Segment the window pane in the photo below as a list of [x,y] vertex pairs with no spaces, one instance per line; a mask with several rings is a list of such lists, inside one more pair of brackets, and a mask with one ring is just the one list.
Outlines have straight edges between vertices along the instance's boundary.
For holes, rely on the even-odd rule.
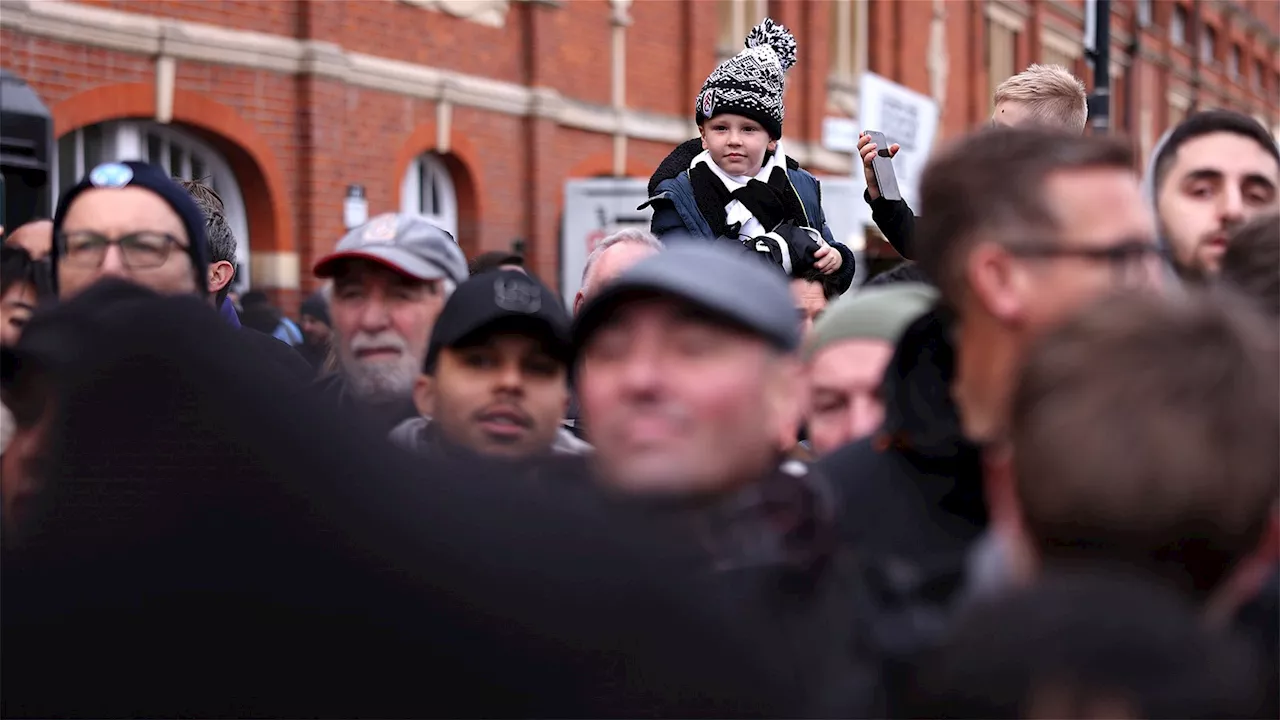
[[1188,15],[1186,9],[1180,5],[1174,5],[1170,26],[1170,36],[1173,42],[1180,45],[1186,43],[1186,28],[1188,20]]
[[210,180],[208,176],[208,171],[203,161],[198,155],[192,154],[190,158],[191,168],[191,179],[202,182],[203,184],[210,185]]
[[78,131],[67,134],[58,140],[58,151],[59,191],[65,190],[73,186],[78,182],[80,174],[77,164],[76,138]]
[[430,189],[431,179],[428,170],[426,160],[422,159],[417,163],[418,167],[419,187],[419,213],[425,215],[431,215],[434,211],[430,198]]
[[147,133],[146,140],[146,161],[153,164],[162,164],[164,156],[162,139],[153,133]]
[[1017,33],[998,23],[988,20],[987,24],[988,34],[988,51],[989,89],[990,95],[994,98],[996,88],[1007,79],[1016,73],[1015,65]]
[[181,175],[183,168],[183,152],[181,147],[170,143],[169,149],[167,169],[170,175],[176,176]]
[[105,160],[105,150],[102,126],[96,125],[83,128],[84,146],[83,165],[86,173],[94,167]]

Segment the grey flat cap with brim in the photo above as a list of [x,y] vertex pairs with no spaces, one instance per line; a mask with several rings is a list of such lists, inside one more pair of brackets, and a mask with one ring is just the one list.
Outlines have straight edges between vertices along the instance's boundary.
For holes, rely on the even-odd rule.
[[667,249],[643,260],[609,283],[584,306],[575,323],[573,334],[575,348],[580,351],[598,327],[628,298],[641,293],[677,299],[761,337],[772,346],[787,351],[796,350],[800,340],[799,321],[786,279],[781,272],[731,243],[720,241],[687,241],[671,245]]
[[338,244],[334,251],[317,262],[314,268],[315,277],[324,278],[333,277],[341,260],[362,259],[379,263],[410,277],[422,280],[447,279],[459,284],[469,276],[465,257],[453,236],[423,217],[415,214],[387,213],[378,216],[347,233]]

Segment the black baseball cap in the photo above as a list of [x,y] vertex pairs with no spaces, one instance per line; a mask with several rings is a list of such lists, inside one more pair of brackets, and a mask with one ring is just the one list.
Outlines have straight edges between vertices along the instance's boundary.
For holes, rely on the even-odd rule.
[[594,332],[626,299],[647,295],[657,295],[677,299],[756,336],[780,350],[794,351],[800,343],[800,329],[787,279],[782,273],[757,259],[734,243],[687,240],[669,244],[667,249],[643,260],[611,282],[584,306],[575,323],[573,333],[575,348],[581,350]]
[[553,346],[553,354],[567,363],[572,354],[571,322],[560,298],[542,283],[520,271],[500,270],[480,274],[461,283],[449,298],[435,324],[424,363],[423,373],[433,374],[441,348],[455,347],[483,332],[501,329],[519,333],[544,337]]

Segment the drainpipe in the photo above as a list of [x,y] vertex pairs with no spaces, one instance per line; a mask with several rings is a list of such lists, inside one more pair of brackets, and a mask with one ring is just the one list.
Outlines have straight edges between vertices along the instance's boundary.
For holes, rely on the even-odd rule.
[[1093,46],[1089,53],[1093,68],[1094,92],[1090,95],[1088,111],[1094,134],[1101,135],[1108,134],[1110,129],[1110,103],[1111,99],[1110,76],[1110,31],[1111,19],[1110,0],[1093,0],[1090,4],[1093,10]]

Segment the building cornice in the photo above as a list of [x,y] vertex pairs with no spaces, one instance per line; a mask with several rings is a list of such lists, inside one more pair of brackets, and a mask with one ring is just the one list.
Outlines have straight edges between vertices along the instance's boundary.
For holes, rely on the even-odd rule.
[[[26,35],[135,54],[297,75],[309,75],[363,88],[512,115],[542,118],[568,128],[642,140],[677,144],[698,134],[692,118],[613,108],[572,99],[551,88],[530,86],[346,50],[335,43],[307,40],[89,6],[63,0],[0,0],[0,26]],[[812,143],[789,142],[788,149],[797,159],[825,172],[848,173],[852,168],[852,156],[827,151]]]

